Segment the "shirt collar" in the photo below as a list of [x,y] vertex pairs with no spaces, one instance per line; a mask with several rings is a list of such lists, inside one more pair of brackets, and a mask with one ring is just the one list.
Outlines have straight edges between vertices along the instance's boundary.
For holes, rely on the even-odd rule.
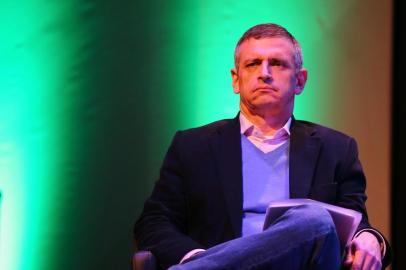
[[261,137],[265,139],[275,139],[282,136],[290,136],[290,129],[292,118],[290,117],[283,127],[277,131],[276,132],[273,136],[267,136],[262,133],[259,128],[258,128],[243,115],[243,113],[240,113],[239,116],[240,126],[240,130],[241,134],[248,136],[252,135],[257,137]]

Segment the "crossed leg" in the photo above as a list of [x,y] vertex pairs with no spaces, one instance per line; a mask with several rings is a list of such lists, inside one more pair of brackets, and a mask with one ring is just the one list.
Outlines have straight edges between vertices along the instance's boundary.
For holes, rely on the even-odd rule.
[[186,270],[245,269],[311,269],[330,270],[339,269],[341,260],[339,242],[332,218],[327,211],[321,207],[313,205],[294,207],[289,210],[272,224],[268,229],[260,233],[235,239],[218,245],[208,249],[194,256],[187,262],[183,264],[170,267],[169,270]]

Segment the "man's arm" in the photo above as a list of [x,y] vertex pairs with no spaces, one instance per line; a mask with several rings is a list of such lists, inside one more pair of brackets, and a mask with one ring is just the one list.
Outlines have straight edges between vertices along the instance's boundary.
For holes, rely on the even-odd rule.
[[136,243],[139,249],[151,251],[157,258],[160,264],[165,268],[180,262],[183,256],[193,249],[205,248],[186,235],[187,230],[186,201],[186,196],[184,188],[184,171],[182,167],[182,160],[179,148],[181,134],[179,131],[175,136],[168,150],[161,169],[159,179],[155,185],[151,196],[145,203],[143,211],[139,219],[135,224],[134,233]]
[[382,234],[378,231],[370,226],[367,215],[365,205],[366,196],[365,193],[365,179],[360,162],[358,158],[358,152],[355,140],[350,139],[345,160],[339,175],[339,181],[340,185],[339,194],[339,204],[345,207],[354,209],[361,212],[363,216],[357,233],[347,250],[347,254],[345,264],[354,266],[350,269],[381,269],[381,263],[384,269],[390,262],[391,252],[389,244]]

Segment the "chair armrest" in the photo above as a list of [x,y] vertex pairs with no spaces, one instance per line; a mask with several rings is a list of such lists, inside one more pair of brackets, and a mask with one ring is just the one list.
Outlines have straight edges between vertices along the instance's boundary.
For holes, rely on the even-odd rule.
[[156,270],[156,260],[154,255],[149,251],[138,251],[134,253],[133,258],[133,270]]

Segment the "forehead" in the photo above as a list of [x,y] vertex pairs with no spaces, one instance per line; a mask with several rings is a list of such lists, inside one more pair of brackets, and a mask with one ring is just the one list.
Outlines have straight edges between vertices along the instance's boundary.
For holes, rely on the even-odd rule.
[[251,38],[245,41],[239,46],[238,50],[240,61],[252,58],[273,57],[292,59],[293,61],[294,51],[294,46],[291,40],[284,37],[271,37],[267,38],[261,38],[259,39]]

